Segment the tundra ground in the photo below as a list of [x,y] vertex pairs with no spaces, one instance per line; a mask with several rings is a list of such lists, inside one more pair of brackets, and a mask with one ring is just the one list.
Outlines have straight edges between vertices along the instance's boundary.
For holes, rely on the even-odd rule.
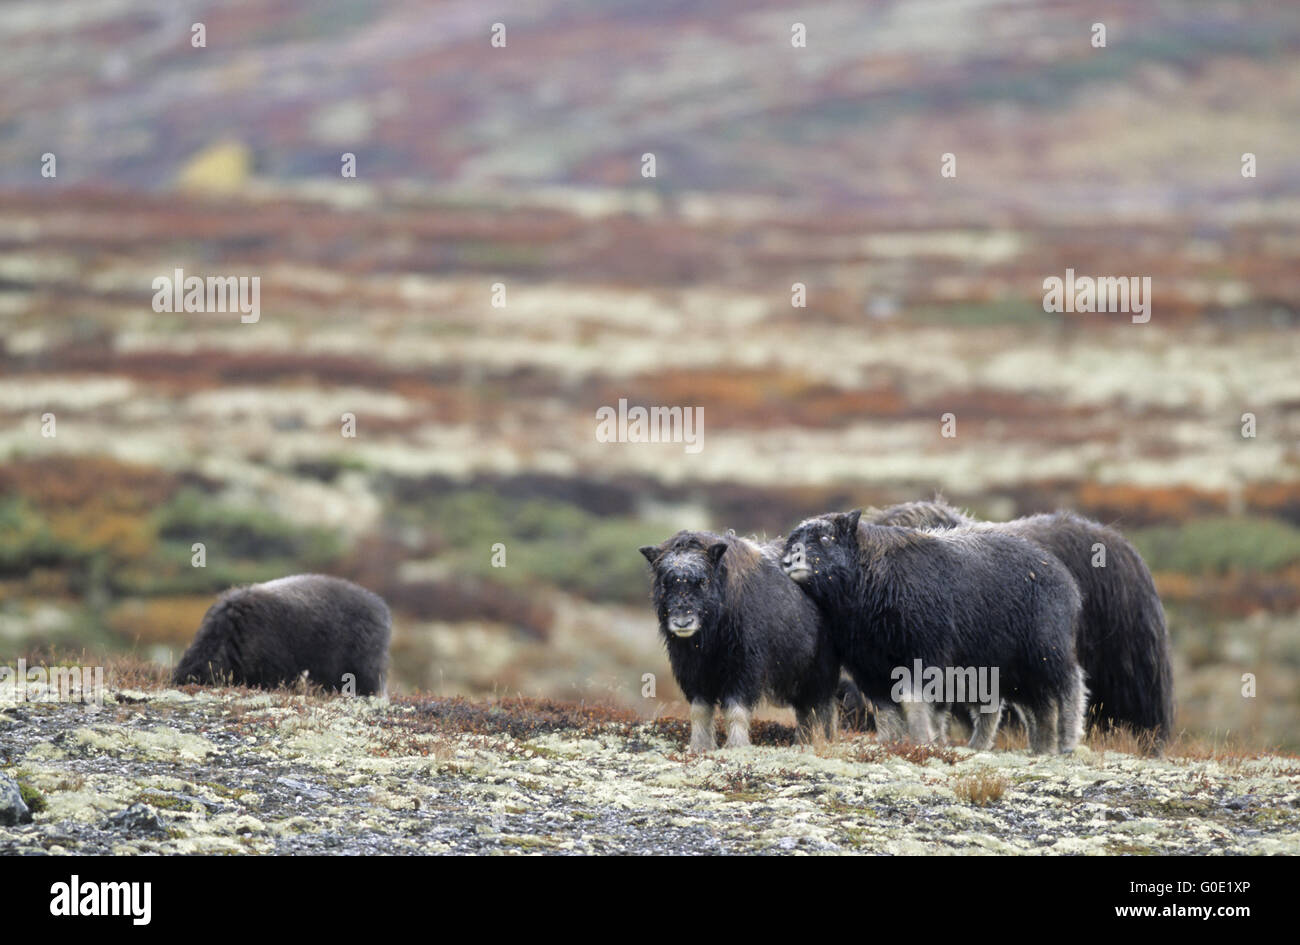
[[485,703],[419,697],[392,701],[272,692],[159,688],[113,690],[102,707],[46,703],[0,705],[0,769],[38,798],[33,823],[0,829],[0,854],[23,853],[484,853],[577,853],[1300,854],[1300,760],[1292,756],[1174,748],[1166,759],[1147,759],[1094,741],[1067,757],[1031,757],[1020,748],[979,754],[963,748],[884,748],[868,735],[845,735],[831,744],[795,746],[788,726],[758,722],[753,747],[693,757],[684,751],[687,723],[674,719],[643,721],[622,710],[536,700]]

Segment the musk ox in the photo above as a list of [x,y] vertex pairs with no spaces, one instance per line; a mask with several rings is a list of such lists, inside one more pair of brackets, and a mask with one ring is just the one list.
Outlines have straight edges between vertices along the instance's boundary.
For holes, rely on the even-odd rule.
[[[1088,725],[1103,731],[1122,724],[1149,739],[1151,748],[1158,751],[1173,733],[1174,705],[1170,645],[1164,612],[1150,573],[1141,556],[1120,533],[1097,522],[1069,512],[1035,515],[995,525],[1002,531],[1037,542],[1058,558],[1073,575],[1084,601],[1077,634],[1078,659],[1086,674],[1090,693]],[[975,521],[941,500],[904,503],[866,515],[872,523],[927,528],[951,528]]]
[[724,536],[704,531],[681,531],[658,546],[648,545],[638,549],[654,568],[653,601],[674,678],[691,705],[691,750],[704,751],[714,748],[714,707],[721,705],[725,714],[728,746],[748,745],[750,717],[761,698],[796,709],[798,737],[806,741],[818,725],[828,738],[835,734],[834,692],[840,669],[815,605],[782,571],[779,561],[782,543],[758,544],[730,533]]
[[[974,525],[932,531],[868,524],[858,511],[821,516],[801,523],[787,538],[782,565],[819,606],[840,659],[868,700],[900,710],[914,740],[932,740],[936,708],[941,719],[954,704],[972,709],[975,723],[970,747],[985,750],[992,746],[1003,703],[1014,706],[1026,721],[1032,752],[1072,751],[1082,734],[1086,687],[1075,653],[1075,624],[1082,604],[1076,584],[1061,562],[1031,542]],[[939,686],[934,697],[901,690],[898,684],[915,668],[959,683]],[[982,670],[997,681],[989,698],[965,685],[966,674]]]
[[295,682],[305,671],[311,681],[324,687],[364,695],[384,693],[392,622],[388,608],[381,597],[347,580],[316,574],[297,575],[225,591],[205,614],[194,640],[174,670],[174,683],[238,684],[269,689]]

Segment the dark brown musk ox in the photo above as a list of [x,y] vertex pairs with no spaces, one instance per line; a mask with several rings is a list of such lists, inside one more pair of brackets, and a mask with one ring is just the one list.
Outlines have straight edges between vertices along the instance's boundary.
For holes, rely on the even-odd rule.
[[833,695],[840,670],[816,607],[783,571],[779,563],[780,541],[761,545],[749,539],[703,531],[682,531],[660,544],[639,548],[654,571],[652,598],[674,677],[691,705],[691,750],[704,752],[715,747],[714,711],[720,705],[725,713],[728,746],[747,745],[751,715],[761,699],[795,708],[798,738],[808,740],[817,726],[829,739],[836,731]]
[[[1067,510],[1025,517],[994,525],[999,530],[1036,542],[1052,553],[1072,573],[1084,601],[1077,634],[1078,659],[1086,675],[1089,690],[1088,727],[1102,731],[1123,725],[1144,740],[1149,751],[1159,752],[1173,734],[1175,709],[1170,641],[1164,611],[1149,569],[1137,550],[1115,529]],[[929,528],[955,528],[978,521],[942,500],[910,502],[864,513],[864,519],[876,524]]]
[[318,574],[303,574],[226,590],[206,613],[194,638],[173,672],[173,683],[210,685],[231,684],[274,689],[298,681],[306,672],[308,680],[328,689],[360,695],[384,694],[392,619],[383,598],[347,580]]
[[[1037,544],[977,525],[932,531],[869,524],[856,512],[822,515],[799,524],[787,538],[782,561],[785,570],[819,606],[839,659],[865,697],[906,717],[911,738],[923,742],[933,740],[935,720],[957,705],[970,710],[975,721],[971,748],[991,749],[1003,705],[1013,706],[1026,721],[1033,753],[1072,751],[1082,736],[1086,688],[1075,653],[1075,626],[1082,606],[1075,582],[1063,565]],[[922,700],[898,686],[914,666],[950,682],[937,696]],[[968,674],[992,677],[992,692],[964,684]]]

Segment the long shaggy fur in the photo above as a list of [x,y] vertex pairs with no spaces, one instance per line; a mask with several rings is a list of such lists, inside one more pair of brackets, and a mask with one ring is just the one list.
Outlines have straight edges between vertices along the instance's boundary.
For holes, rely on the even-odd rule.
[[[1077,638],[1078,658],[1087,676],[1089,689],[1088,725],[1104,731],[1120,723],[1148,737],[1157,751],[1174,732],[1174,701],[1170,642],[1163,609],[1147,565],[1133,547],[1118,531],[1068,511],[1031,516],[995,525],[998,530],[1040,543],[1065,565],[1077,582],[1084,601]],[[975,521],[942,501],[909,502],[867,515],[872,523],[927,528],[951,528]],[[1093,567],[1096,544],[1105,548],[1105,567]]]
[[194,640],[174,670],[174,683],[222,684],[226,682],[270,689],[296,681],[307,670],[309,681],[335,690],[345,687],[345,673],[355,677],[355,693],[363,695],[384,693],[392,622],[388,608],[381,597],[347,580],[309,573],[229,590],[206,612]]
[[[1000,696],[1028,717],[1035,750],[1072,749],[1082,731],[1083,681],[1075,653],[1075,624],[1082,604],[1075,582],[1061,563],[1034,543],[976,526],[930,531],[868,524],[855,512],[823,516],[803,522],[788,536],[783,564],[820,608],[841,661],[866,697],[878,705],[895,706],[896,667],[912,668],[918,659],[924,667],[998,667]],[[977,735],[981,746],[988,747],[997,717]]]
[[727,716],[729,745],[748,741],[748,718],[761,699],[795,707],[801,737],[808,738],[815,723],[830,737],[834,731],[833,694],[840,669],[816,607],[783,572],[778,561],[782,546],[778,541],[761,546],[747,539],[701,531],[683,531],[657,546],[645,546],[639,549],[654,568],[653,601],[674,678],[692,705],[693,747],[700,751],[713,746],[713,707],[721,705]]

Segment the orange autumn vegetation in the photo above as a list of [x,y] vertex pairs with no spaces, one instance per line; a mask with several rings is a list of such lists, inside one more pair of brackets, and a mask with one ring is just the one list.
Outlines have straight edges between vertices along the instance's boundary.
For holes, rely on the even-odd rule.
[[212,595],[196,596],[174,596],[127,600],[112,609],[106,618],[109,628],[124,639],[143,644],[167,644],[188,645],[207,610],[213,603]]

